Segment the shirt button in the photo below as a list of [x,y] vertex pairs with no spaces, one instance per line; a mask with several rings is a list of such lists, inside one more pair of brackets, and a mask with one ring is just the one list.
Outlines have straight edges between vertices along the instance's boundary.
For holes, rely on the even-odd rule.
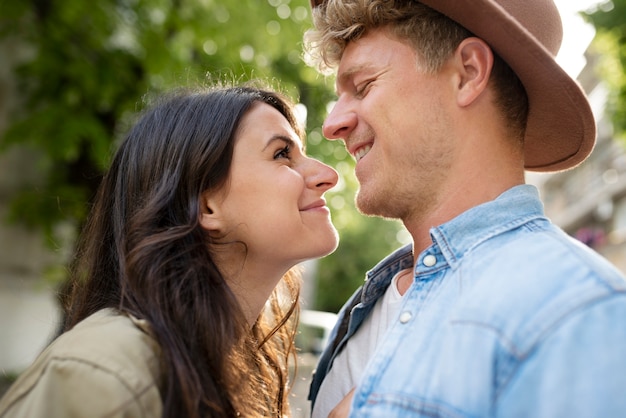
[[405,311],[400,315],[399,319],[402,324],[406,324],[412,317],[412,316],[411,312],[407,311]]
[[430,267],[434,266],[437,262],[437,260],[435,256],[431,255],[424,256],[423,263],[426,267]]

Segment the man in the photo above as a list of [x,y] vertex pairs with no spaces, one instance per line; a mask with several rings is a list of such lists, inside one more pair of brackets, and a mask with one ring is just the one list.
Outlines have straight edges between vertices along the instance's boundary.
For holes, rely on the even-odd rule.
[[595,123],[583,90],[554,62],[562,37],[561,17],[551,0],[311,0],[315,29],[307,33],[307,51],[322,69],[336,69],[337,101],[322,128],[327,139],[341,139],[356,161],[355,174],[361,185],[355,201],[363,214],[401,219],[412,238],[412,244],[395,252],[369,272],[366,283],[343,308],[330,346],[322,356],[311,389],[314,418],[345,411],[356,417],[436,416],[441,417],[610,417],[626,415],[626,280],[603,258],[566,235],[546,218],[536,188],[525,184],[524,170],[555,171],[575,167],[589,155],[595,142]]

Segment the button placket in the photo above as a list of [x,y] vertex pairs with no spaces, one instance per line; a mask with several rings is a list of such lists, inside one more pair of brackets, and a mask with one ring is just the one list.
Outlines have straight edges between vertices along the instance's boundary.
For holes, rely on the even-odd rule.
[[[421,259],[421,264],[427,268],[433,267],[439,262],[436,256],[432,254],[427,254]],[[406,310],[402,312],[398,318],[398,321],[402,324],[407,324],[412,320],[414,313],[410,310]]]

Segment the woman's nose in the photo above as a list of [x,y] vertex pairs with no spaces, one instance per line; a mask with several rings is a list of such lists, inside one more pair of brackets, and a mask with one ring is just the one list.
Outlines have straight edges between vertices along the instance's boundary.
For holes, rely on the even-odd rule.
[[310,168],[306,177],[307,186],[311,188],[315,188],[324,192],[330,189],[336,185],[338,181],[338,173],[331,167],[316,159],[310,158],[309,163]]
[[348,110],[341,97],[335,104],[326,119],[323,125],[322,130],[325,137],[330,140],[341,139],[346,139],[356,126],[357,122],[356,112]]

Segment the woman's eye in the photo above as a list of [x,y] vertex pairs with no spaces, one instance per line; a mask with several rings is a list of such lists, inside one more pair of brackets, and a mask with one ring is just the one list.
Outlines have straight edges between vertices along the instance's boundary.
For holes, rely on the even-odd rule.
[[289,146],[285,146],[285,147],[281,149],[274,155],[274,159],[286,158],[289,159],[291,150]]

